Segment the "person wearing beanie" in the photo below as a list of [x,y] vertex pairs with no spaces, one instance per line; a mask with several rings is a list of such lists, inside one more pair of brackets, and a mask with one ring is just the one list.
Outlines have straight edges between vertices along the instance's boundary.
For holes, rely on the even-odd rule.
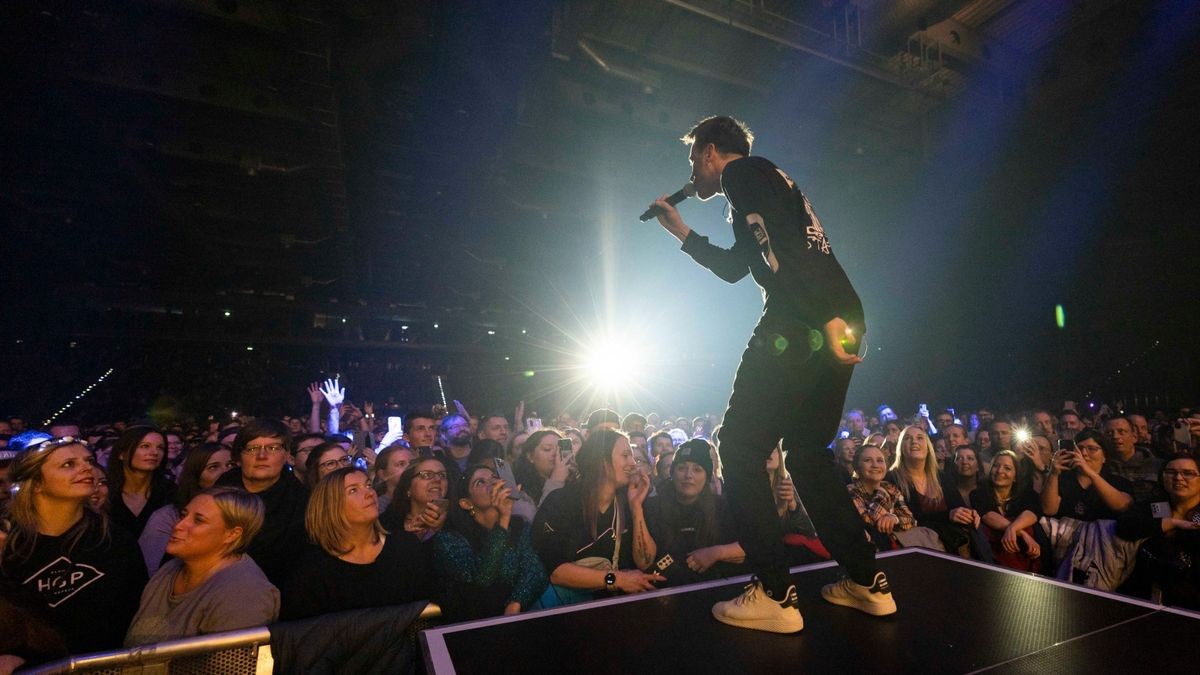
[[746,553],[737,541],[736,530],[725,499],[714,493],[711,487],[713,468],[711,446],[705,439],[697,438],[681,444],[676,451],[670,474],[670,479],[661,484],[657,495],[647,500],[646,509],[647,525],[653,539],[659,543],[655,570],[667,578],[667,585],[676,585],[740,574]]
[[621,418],[615,411],[605,408],[594,410],[587,418],[585,430],[588,434],[593,433],[599,429],[605,429],[620,430]]

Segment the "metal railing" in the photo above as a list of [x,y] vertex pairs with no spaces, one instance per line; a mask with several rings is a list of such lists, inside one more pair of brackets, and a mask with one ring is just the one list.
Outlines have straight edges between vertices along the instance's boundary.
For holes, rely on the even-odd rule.
[[[270,645],[271,634],[266,626],[186,638],[120,650],[73,656],[17,672],[23,675],[50,675],[62,673],[77,673],[91,675],[208,675],[214,673],[225,675],[270,675],[275,667]],[[427,622],[441,617],[439,605],[430,602],[421,613],[418,620]]]

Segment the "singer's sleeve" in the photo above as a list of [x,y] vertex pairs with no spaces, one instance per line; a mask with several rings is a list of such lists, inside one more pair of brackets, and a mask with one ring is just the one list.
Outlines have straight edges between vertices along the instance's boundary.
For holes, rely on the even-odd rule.
[[689,234],[681,246],[681,250],[702,266],[710,270],[718,277],[731,284],[739,281],[749,273],[749,258],[757,254],[756,248],[751,240],[738,241],[731,249],[725,249],[710,243],[708,238],[698,234],[693,230]]

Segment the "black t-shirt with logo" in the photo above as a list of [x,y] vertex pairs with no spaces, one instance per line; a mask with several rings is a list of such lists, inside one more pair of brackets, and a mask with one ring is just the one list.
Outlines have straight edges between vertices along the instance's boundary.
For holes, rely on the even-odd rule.
[[120,529],[112,529],[107,540],[102,538],[98,520],[94,521],[78,544],[67,550],[71,536],[38,536],[32,554],[24,559],[6,559],[0,571],[5,581],[17,588],[21,595],[13,600],[32,609],[43,611],[49,623],[59,631],[72,654],[76,654],[120,648],[129,625],[139,605],[141,594],[148,578],[142,555],[135,541]]
[[766,309],[769,313],[796,318],[818,328],[834,317],[840,316],[861,333],[865,333],[865,321],[860,299],[834,254],[826,233],[810,202],[790,178],[764,157],[750,156],[728,162],[721,176],[722,191],[730,204],[735,243],[730,250],[709,243],[708,239],[694,232],[683,243],[682,250],[725,281],[733,283],[750,273],[762,290]]

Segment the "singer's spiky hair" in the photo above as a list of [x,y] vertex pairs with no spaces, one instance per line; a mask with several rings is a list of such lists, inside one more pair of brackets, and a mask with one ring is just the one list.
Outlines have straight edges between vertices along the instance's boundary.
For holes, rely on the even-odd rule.
[[745,123],[728,116],[711,116],[697,123],[681,140],[688,145],[698,145],[702,146],[712,143],[718,152],[729,154],[749,155],[754,138],[753,134]]

